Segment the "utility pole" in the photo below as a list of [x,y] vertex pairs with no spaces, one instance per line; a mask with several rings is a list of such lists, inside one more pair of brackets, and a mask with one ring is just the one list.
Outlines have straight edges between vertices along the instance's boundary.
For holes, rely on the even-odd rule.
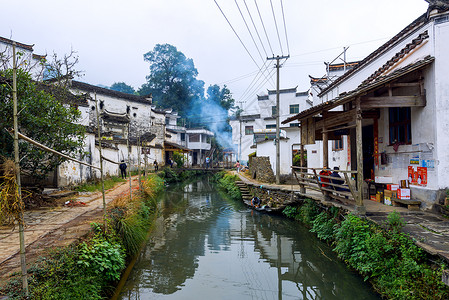
[[[242,143],[242,124],[241,113],[243,110],[239,105],[239,112],[238,116],[239,120],[239,143],[238,154],[238,158],[239,162],[241,161]],[[237,102],[240,104],[243,104],[243,102],[241,101]]]
[[104,179],[103,161],[102,150],[102,143],[100,119],[98,105],[97,97],[95,91],[96,118],[97,116],[98,137],[99,146],[100,164],[100,170],[101,182],[102,190],[103,210],[103,217],[104,227],[105,233],[107,230],[107,221],[106,216],[107,218],[107,212],[105,196]]
[[280,75],[279,77],[280,71],[280,65],[279,61],[282,59],[287,59],[290,57],[289,55],[285,56],[281,56],[277,55],[279,56],[268,58],[266,59],[269,60],[276,60],[277,77],[276,90],[276,137],[275,141],[276,145],[276,184],[280,184]]
[[[17,43],[13,42],[13,111],[14,133],[14,149],[15,159],[16,177],[16,181],[18,189],[18,200],[22,207],[21,181],[20,170],[19,148],[18,139],[18,110],[17,105],[17,77],[16,54],[16,44]],[[29,292],[27,276],[26,258],[25,249],[24,224],[24,218],[23,211],[21,208],[18,221],[19,229],[20,253],[20,257],[22,277],[22,284],[24,292],[27,299],[29,296]]]

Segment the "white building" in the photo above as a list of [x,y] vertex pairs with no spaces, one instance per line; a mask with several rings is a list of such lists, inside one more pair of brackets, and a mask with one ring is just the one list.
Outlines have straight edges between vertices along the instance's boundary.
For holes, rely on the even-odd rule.
[[205,162],[206,156],[210,155],[211,147],[211,140],[214,135],[214,133],[206,129],[202,128],[186,128],[187,140],[187,146],[190,150],[189,163],[192,166],[204,166]]
[[44,66],[43,62],[45,62],[46,55],[40,55],[34,54],[33,45],[29,45],[11,40],[0,36],[0,70],[13,69],[13,43],[16,42],[16,61],[17,67],[22,69],[30,73],[34,80],[42,80],[44,70]]
[[[96,139],[98,127],[96,110],[97,105],[100,115],[100,124],[102,139],[102,151],[105,158],[103,166],[105,175],[119,175],[118,165],[111,162],[120,162],[124,160],[132,171],[136,169],[140,158],[141,166],[147,165],[152,166],[153,161],[157,160],[161,165],[164,161],[165,112],[155,109],[152,103],[151,97],[143,97],[119,92],[72,80],[70,90],[75,95],[85,96],[87,105],[77,106],[82,114],[79,122],[87,128],[87,132],[85,140],[85,149],[86,156],[78,158],[96,166],[100,165],[99,145]],[[101,177],[99,171],[68,160],[58,168],[56,178],[58,178],[57,186],[62,186],[78,184],[88,179]],[[130,158],[128,161],[128,143],[130,147]]]
[[[276,147],[274,143],[276,132],[276,90],[269,90],[267,95],[257,96],[257,104],[247,108],[242,112],[240,116],[231,120],[230,124],[232,128],[232,140],[238,150],[238,158],[242,164],[246,164],[248,160],[248,155],[255,152],[257,156],[266,156],[270,157],[270,161],[273,171],[275,171],[276,159]],[[281,125],[280,158],[281,174],[287,174],[291,173],[291,169],[293,153],[297,151],[300,142],[298,130],[299,123],[293,122],[286,125]],[[280,89],[280,116],[281,120],[295,115],[299,112],[311,107],[313,103],[309,98],[309,92],[297,92],[297,88]]]
[[[363,177],[398,183],[409,178],[411,182],[411,198],[422,201],[421,209],[429,209],[443,198],[449,185],[449,137],[447,133],[449,129],[449,80],[447,73],[449,66],[449,4],[445,1],[430,2],[428,11],[415,20],[387,42],[365,58],[358,65],[341,76],[319,92],[320,103],[312,108],[284,121],[284,123],[301,120],[301,131],[308,130],[311,134],[304,141],[309,144],[321,139],[341,140],[343,135],[342,150],[337,154],[329,150],[329,156],[322,159],[323,164],[331,165],[336,155],[340,157],[340,165],[342,169],[363,170]],[[357,160],[357,149],[362,150],[363,159]],[[362,143],[356,143],[356,136],[362,137]],[[323,148],[329,146],[322,143]]]

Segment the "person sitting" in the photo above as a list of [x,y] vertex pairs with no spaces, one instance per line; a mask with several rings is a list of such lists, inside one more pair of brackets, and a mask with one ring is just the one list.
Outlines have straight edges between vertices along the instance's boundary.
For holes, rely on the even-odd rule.
[[[326,166],[320,171],[319,175],[326,176],[330,176],[332,173]],[[320,182],[322,182],[321,186],[325,188],[329,187],[329,185],[323,183],[329,183],[330,181],[330,179],[328,178],[319,177]]]
[[251,202],[252,206],[253,206],[257,208],[259,208],[261,204],[261,202],[260,198],[259,198],[256,196],[252,198]]
[[[330,181],[331,183],[340,185],[344,185],[344,181],[340,175],[337,171],[339,171],[339,167],[334,167],[334,171],[329,175],[332,177],[333,177]],[[338,186],[333,186],[334,190],[337,191],[342,191],[349,192],[350,190],[344,187]]]

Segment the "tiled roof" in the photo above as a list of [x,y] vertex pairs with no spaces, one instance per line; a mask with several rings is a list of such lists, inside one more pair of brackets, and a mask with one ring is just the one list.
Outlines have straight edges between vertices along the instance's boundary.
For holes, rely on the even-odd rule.
[[372,81],[376,78],[383,74],[387,71],[399,61],[407,54],[409,53],[419,45],[423,43],[424,40],[428,39],[429,36],[427,31],[423,32],[425,33],[422,33],[410,43],[408,44],[392,58],[389,60],[381,67],[364,81],[363,80],[362,85],[368,83]]
[[40,61],[45,60],[46,60],[46,56],[48,55],[42,55],[32,54],[32,58]]
[[72,88],[74,88],[78,89],[82,91],[91,92],[96,92],[96,93],[110,96],[118,98],[126,99],[132,101],[147,104],[151,104],[151,100],[141,96],[130,94],[125,93],[104,88],[77,81],[72,80]]
[[[280,94],[285,93],[296,93],[297,87],[293,88],[285,89],[280,89],[279,92]],[[268,90],[268,94],[271,95],[276,94],[276,90]]]
[[[339,63],[337,64],[330,64],[329,67],[329,71],[335,71],[344,70],[345,66],[345,64],[343,63]],[[361,62],[359,61],[355,62],[347,62],[346,65],[346,69],[348,70],[355,67],[356,66]]]
[[[29,45],[17,42],[16,41],[16,46],[30,51],[34,51],[33,50],[34,43],[33,45]],[[1,42],[12,45],[14,41],[13,40],[2,37],[0,37],[0,42]]]
[[260,95],[256,96],[258,97],[258,100],[269,100],[269,96],[267,95],[258,96]]
[[433,62],[436,58],[428,56],[423,59],[411,64],[410,64],[387,75],[377,77],[374,81],[367,83],[363,83],[357,88],[349,92],[342,93],[338,97],[334,99],[312,107],[299,113],[296,115],[286,119],[287,120],[282,121],[282,124],[286,124],[295,120],[299,120],[307,118],[315,115],[320,113],[325,110],[329,110],[345,103],[380,86],[385,84],[414,71],[422,68],[428,65]]
[[130,119],[127,113],[117,113],[104,110],[101,114],[102,118],[105,120],[121,123],[129,123]]
[[308,91],[304,91],[306,92],[298,92],[296,93],[296,97],[304,96],[308,96]]
[[55,98],[63,103],[80,105],[83,106],[88,106],[88,103],[86,95],[76,95],[67,90],[57,86],[51,84],[47,84],[43,82],[35,82],[36,85],[39,90],[42,90],[49,94],[53,95]]
[[356,66],[341,76],[337,78],[334,82],[322,90],[318,96],[320,97],[327,92],[346,79],[351,76],[360,69],[377,58],[380,54],[394,46],[398,41],[409,33],[413,30],[419,27],[428,22],[427,13],[425,13],[419,17],[407,26],[397,34],[369,55],[364,59]]

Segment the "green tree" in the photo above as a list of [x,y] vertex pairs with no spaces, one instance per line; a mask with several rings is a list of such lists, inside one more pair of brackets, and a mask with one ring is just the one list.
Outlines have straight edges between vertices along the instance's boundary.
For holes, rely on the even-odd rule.
[[219,86],[215,84],[208,87],[207,92],[207,101],[212,102],[220,106],[227,111],[228,111],[233,108],[234,108],[235,100],[234,100],[230,91],[225,84],[224,87],[220,89],[220,86]]
[[152,51],[144,54],[144,60],[150,63],[150,75],[146,76],[147,81],[138,91],[139,95],[145,95],[152,94],[154,103],[164,108],[172,108],[177,111],[182,115],[188,117],[190,113],[189,110],[193,100],[204,99],[204,82],[197,79],[198,72],[194,65],[193,60],[188,58],[174,46],[167,44],[157,44]]
[[[19,118],[19,128],[20,132],[48,147],[68,155],[81,154],[85,130],[83,126],[75,123],[79,118],[81,114],[76,105],[68,101],[61,103],[69,93],[60,87],[46,85],[42,83],[38,84],[32,81],[29,74],[19,68],[17,76],[17,91]],[[19,148],[21,169],[22,173],[37,179],[44,177],[66,159],[42,150],[25,142],[20,142]],[[4,157],[13,157],[13,139],[5,129],[13,128],[13,113],[12,86],[8,84],[0,84],[0,129],[0,155]],[[12,70],[0,71],[0,75],[12,80]],[[57,95],[57,99],[52,95]]]
[[135,91],[133,87],[123,82],[115,82],[115,83],[111,85],[110,89],[112,90],[121,92],[131,94],[135,94]]

